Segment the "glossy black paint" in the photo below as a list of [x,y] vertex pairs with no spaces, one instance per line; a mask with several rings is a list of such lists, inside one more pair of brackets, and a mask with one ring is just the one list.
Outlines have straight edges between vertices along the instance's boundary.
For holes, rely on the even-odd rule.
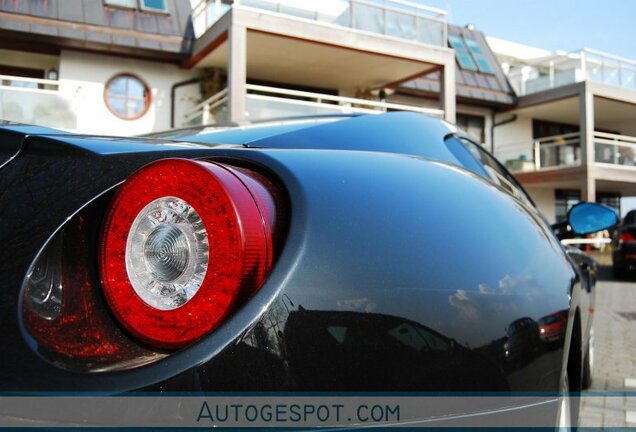
[[[92,390],[113,392],[139,390],[182,391],[250,390],[323,391],[559,391],[577,316],[586,329],[588,322],[579,308],[586,289],[581,268],[572,261],[529,201],[517,198],[494,183],[460,167],[443,140],[453,130],[439,121],[414,117],[389,121],[393,116],[377,116],[377,120],[357,118],[330,123],[302,130],[264,139],[250,147],[71,137],[31,137],[20,155],[0,172],[0,242],[7,247],[0,251],[0,272],[3,276],[0,291],[1,343],[11,347],[11,355],[0,357],[1,391],[61,391]],[[30,347],[19,325],[20,288],[28,268],[49,237],[70,218],[72,223],[78,210],[125,179],[131,172],[152,160],[169,156],[237,161],[278,177],[289,199],[287,240],[264,287],[221,327],[192,346],[145,366],[112,372],[82,373],[66,371],[41,358],[32,340]],[[532,347],[521,338],[514,346],[525,354],[513,362],[505,353],[511,324],[522,318],[535,320],[562,309],[571,309],[566,336],[560,344],[548,346],[532,339]],[[311,149],[324,142],[354,150]],[[416,150],[441,163],[405,154]],[[347,131],[346,122],[360,122]],[[305,150],[291,148],[294,141]],[[402,130],[411,124],[413,133]],[[96,208],[93,203],[82,212]],[[96,215],[90,222],[99,225]]]

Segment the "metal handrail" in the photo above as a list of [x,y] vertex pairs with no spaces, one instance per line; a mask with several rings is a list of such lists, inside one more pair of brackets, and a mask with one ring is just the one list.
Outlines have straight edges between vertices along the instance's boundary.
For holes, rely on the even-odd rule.
[[[372,114],[379,112],[375,110],[360,108],[349,105],[330,105],[329,107],[348,113],[352,112],[367,113]],[[318,108],[325,107],[325,103],[317,102],[307,101],[295,99],[288,99],[288,98],[283,101],[287,104],[314,107]],[[282,98],[274,96],[270,96],[255,94],[247,94],[248,99],[255,99],[274,102],[280,102]]]
[[[282,101],[292,104],[339,109],[346,111],[348,107],[353,111],[373,114],[391,109],[395,110],[416,112],[440,117],[444,116],[444,110],[421,107],[347,97],[280,88],[251,84],[247,84],[245,88],[247,92],[253,92],[246,95],[250,98],[258,98],[263,100]],[[183,115],[185,120],[190,120],[202,114],[204,122],[211,111],[227,101],[229,97],[228,89],[226,88],[199,103]],[[313,101],[302,100],[293,98],[313,99]]]
[[623,141],[627,143],[632,143],[636,144],[636,137],[634,137],[623,135],[608,133],[604,132],[594,131],[594,137],[598,139],[595,141],[610,140],[613,142],[619,141]]
[[18,76],[4,75],[0,75],[0,82],[5,80],[10,81],[19,81],[44,85],[54,86],[59,87],[59,80],[52,80],[36,78],[22,77]]
[[580,139],[580,132],[570,132],[572,133],[561,134],[544,137],[543,137],[533,140],[535,142],[539,142],[540,144],[549,143],[550,141],[563,140],[569,140],[573,138],[577,138]]
[[201,102],[191,109],[191,111],[195,111],[203,108],[204,106],[213,104],[213,103],[222,98],[228,94],[228,90],[229,89],[225,88],[224,89],[216,93],[207,99]]
[[428,108],[384,102],[362,99],[339,96],[324,94],[295,90],[278,88],[251,84],[246,84],[246,90],[280,95],[301,97],[315,99],[318,101],[329,101],[341,104],[347,104],[376,107],[376,108],[391,109],[406,111],[410,111],[433,115],[443,115],[445,111],[438,109]]

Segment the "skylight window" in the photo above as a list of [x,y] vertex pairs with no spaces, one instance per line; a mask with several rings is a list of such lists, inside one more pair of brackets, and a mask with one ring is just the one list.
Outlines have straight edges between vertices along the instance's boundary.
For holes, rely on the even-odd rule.
[[476,54],[482,54],[483,52],[481,47],[474,39],[466,37],[464,37],[467,46],[471,53]]
[[480,71],[486,73],[492,74],[495,72],[490,63],[483,55],[479,54],[473,54],[473,56],[475,60]]
[[475,71],[477,70],[477,66],[468,52],[463,52],[457,51],[456,56],[458,62],[462,69],[471,70],[471,71]]
[[485,56],[482,48],[477,42],[477,41],[469,37],[464,37],[465,42],[476,63],[478,68],[480,72],[489,73],[491,74],[494,73],[494,69],[488,60]]
[[461,68],[467,70],[476,71],[477,67],[466,47],[466,46],[462,37],[458,35],[449,35],[448,38],[450,44],[452,48],[456,49],[456,58]]
[[457,35],[449,35],[448,38],[451,47],[457,50],[466,51],[466,47],[463,40],[461,36]]
[[448,37],[449,45],[456,50],[456,57],[459,64],[462,69],[473,71],[481,71],[479,72],[493,74],[495,70],[485,55],[483,48],[476,40],[468,36],[454,35],[449,35]]

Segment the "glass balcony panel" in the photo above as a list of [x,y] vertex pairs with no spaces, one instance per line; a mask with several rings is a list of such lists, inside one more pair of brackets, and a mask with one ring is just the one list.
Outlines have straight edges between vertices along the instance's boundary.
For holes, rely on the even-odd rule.
[[279,4],[278,12],[297,17],[312,20],[317,20],[317,11],[312,9],[308,9],[290,6],[282,4]]
[[275,1],[265,0],[241,0],[239,4],[246,6],[275,12],[279,12],[279,3]]
[[0,119],[24,123],[63,129],[73,130],[77,128],[77,119],[71,108],[71,102],[55,91],[41,91],[24,89],[0,88]]
[[595,161],[602,163],[613,163],[611,164],[617,163],[616,150],[615,146],[609,144],[595,142]]
[[617,156],[616,163],[620,165],[631,166],[636,166],[636,152],[634,151],[634,147],[628,147],[620,146],[617,150]]
[[554,87],[557,87],[566,85],[571,84],[576,82],[576,69],[572,69],[564,70],[556,70],[554,77]]
[[442,46],[446,44],[444,40],[444,23],[439,21],[418,17],[416,29],[417,29],[417,41],[428,44]]
[[636,138],[626,136],[596,132],[595,151],[595,162],[627,166],[636,166]]
[[540,151],[541,158],[540,159],[541,163],[540,166],[541,168],[558,166],[558,149],[555,147],[542,147]]
[[208,16],[208,22],[211,23],[215,22],[222,16],[230,9],[231,9],[231,5],[223,3],[214,3],[212,2],[207,4],[207,8],[206,8]]
[[620,65],[618,63],[614,62],[609,63],[605,62],[602,67],[603,73],[603,83],[606,84],[616,86],[620,86],[620,77],[619,73],[620,69]]
[[416,18],[414,15],[392,11],[386,11],[386,34],[395,37],[412,40],[416,38]]
[[526,94],[534,93],[545,90],[550,88],[550,76],[540,76],[533,79],[528,80],[525,84],[525,88]]
[[253,120],[313,115],[338,114],[354,112],[354,108],[330,104],[324,104],[304,103],[301,101],[289,99],[269,97],[265,97],[257,95],[247,95],[247,103],[248,119]]
[[352,24],[353,28],[374,33],[381,34],[385,34],[385,28],[384,11],[382,7],[376,6],[353,2],[351,5],[352,17],[353,15]]
[[544,60],[540,64],[524,65],[526,69],[540,72],[540,77],[530,73],[521,78],[513,76],[513,71],[509,77],[510,81],[520,80],[522,85],[518,86],[520,95],[533,93],[539,91],[587,80],[627,89],[636,90],[636,61],[625,59],[593,50],[586,49],[577,52],[554,55]]
[[578,145],[565,145],[557,147],[559,152],[559,165],[564,166],[569,166],[574,165],[579,161],[578,154]]
[[621,67],[620,74],[621,83],[620,84],[623,88],[635,90],[636,88],[636,67],[624,66]]
[[323,0],[323,1],[315,3],[316,7],[315,19],[320,22],[342,26],[346,27],[350,27],[351,21],[351,9],[349,0]]
[[177,125],[177,127],[182,127],[180,128],[191,126],[200,126],[204,124],[203,121],[203,117],[202,113],[201,113],[192,117],[188,120],[183,121],[180,125]]

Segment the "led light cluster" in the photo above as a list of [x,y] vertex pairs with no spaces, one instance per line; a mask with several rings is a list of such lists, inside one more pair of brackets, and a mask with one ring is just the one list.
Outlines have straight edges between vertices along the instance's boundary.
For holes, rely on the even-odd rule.
[[178,159],[165,159],[146,166],[131,176],[121,185],[112,201],[103,231],[100,270],[106,297],[114,313],[125,328],[143,341],[158,347],[175,348],[187,345],[219,325],[232,308],[240,295],[252,292],[263,283],[272,262],[272,242],[271,223],[273,204],[271,197],[256,178],[245,171],[216,163]]

